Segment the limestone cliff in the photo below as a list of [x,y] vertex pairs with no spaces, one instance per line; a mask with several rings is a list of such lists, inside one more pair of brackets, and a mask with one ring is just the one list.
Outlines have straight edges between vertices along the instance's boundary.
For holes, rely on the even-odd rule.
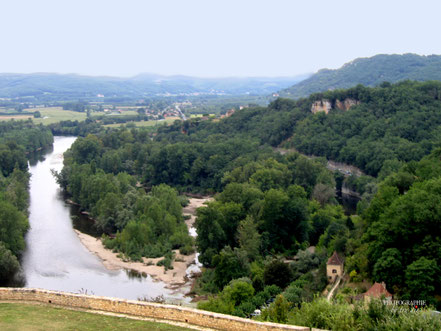
[[332,108],[331,102],[328,100],[325,99],[316,101],[312,104],[311,111],[313,113],[322,112],[324,111],[327,115]]
[[344,101],[336,100],[335,104],[335,108],[345,111],[349,110],[352,106],[357,105],[360,103],[359,101],[351,98],[346,98]]
[[313,103],[311,107],[311,112],[315,114],[315,113],[320,112],[324,112],[327,114],[332,109],[339,109],[345,111],[349,110],[352,106],[357,105],[360,103],[359,101],[351,98],[347,98],[342,101],[337,99],[334,103],[326,99],[319,100],[314,102]]

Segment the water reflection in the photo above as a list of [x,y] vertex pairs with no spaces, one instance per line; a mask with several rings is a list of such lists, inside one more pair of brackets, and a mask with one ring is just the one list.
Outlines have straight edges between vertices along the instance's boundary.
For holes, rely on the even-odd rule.
[[85,248],[74,231],[71,215],[76,216],[74,226],[91,234],[90,220],[82,219],[81,214],[75,213],[75,209],[66,203],[54,178],[51,173],[51,169],[61,171],[64,151],[68,149],[74,141],[75,137],[55,137],[54,148],[44,152],[33,159],[30,169],[31,176],[30,191],[30,229],[26,236],[27,249],[24,254],[22,263],[27,287],[31,287],[72,292],[88,291],[97,295],[133,299],[144,296],[153,297],[164,295],[167,300],[174,301],[186,301],[181,293],[173,293],[165,288],[163,283],[154,281],[149,275],[141,275],[131,271],[123,270],[107,270],[99,259]]
[[50,153],[53,152],[53,145],[51,145],[46,147],[45,147],[38,151],[35,151],[28,154],[28,158],[30,166],[35,166],[38,162],[42,162],[45,160],[45,156]]

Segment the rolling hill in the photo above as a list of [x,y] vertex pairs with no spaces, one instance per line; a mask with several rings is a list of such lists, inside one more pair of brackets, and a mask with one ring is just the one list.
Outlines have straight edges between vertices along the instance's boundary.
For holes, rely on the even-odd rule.
[[310,77],[280,92],[281,97],[296,98],[305,97],[313,93],[356,86],[358,84],[362,84],[366,86],[376,86],[386,81],[393,83],[404,80],[414,80],[418,81],[437,80],[441,80],[441,55],[422,56],[413,54],[396,55],[398,54],[388,55],[381,54],[368,58],[358,58],[342,66],[341,68],[333,70],[327,69],[322,69]]
[[263,77],[225,78],[200,78],[184,76],[164,76],[149,74],[143,74],[129,78],[107,77],[97,77],[68,74],[39,73],[29,74],[1,73],[0,78],[0,98],[15,98],[32,97],[36,99],[55,100],[94,98],[100,95],[107,97],[123,97],[134,98],[175,95],[193,95],[202,94],[225,95],[267,95],[300,81],[309,75],[304,75],[293,77],[275,77],[267,78]]

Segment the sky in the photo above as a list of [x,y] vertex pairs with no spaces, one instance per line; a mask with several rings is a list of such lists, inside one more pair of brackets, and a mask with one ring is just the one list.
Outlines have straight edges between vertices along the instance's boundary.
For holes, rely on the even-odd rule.
[[233,0],[15,0],[0,0],[0,72],[14,72],[21,73],[44,72],[73,73],[90,75],[131,76],[141,73],[176,74],[206,77],[245,76],[290,76],[314,72],[322,68],[336,68],[358,57],[368,57],[376,54],[413,53],[424,55],[441,54],[440,30],[441,1],[373,0],[368,1],[312,0]]

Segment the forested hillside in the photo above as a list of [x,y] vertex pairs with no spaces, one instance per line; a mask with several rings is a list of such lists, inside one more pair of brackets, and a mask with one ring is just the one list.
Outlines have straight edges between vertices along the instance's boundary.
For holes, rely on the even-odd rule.
[[28,219],[27,219],[29,200],[28,186],[30,177],[28,172],[27,159],[27,152],[32,152],[44,147],[51,145],[53,140],[51,132],[48,129],[41,126],[35,126],[30,122],[4,122],[0,123],[0,238],[0,285],[7,285],[11,283],[15,274],[19,270],[20,266],[19,260],[25,247],[24,236],[28,228]]
[[437,55],[423,56],[412,54],[399,55],[395,54],[393,55],[378,55],[368,58],[359,58],[354,60],[335,70],[325,69],[320,70],[315,74],[289,88],[283,90],[279,93],[282,97],[295,98],[306,97],[312,93],[322,92],[335,89],[348,88],[361,84],[368,86],[376,86],[386,81],[393,83],[403,80],[414,80],[418,81],[437,80],[441,80],[441,56]]
[[[121,251],[133,259],[164,254],[172,260],[171,249],[192,250],[193,241],[186,235],[180,214],[178,192],[208,193],[215,194],[213,201],[198,210],[196,246],[205,269],[193,288],[195,294],[212,296],[197,306],[203,309],[247,317],[256,309],[271,303],[260,319],[301,324],[322,328],[377,329],[402,328],[410,323],[418,328],[440,322],[423,312],[398,315],[381,303],[373,301],[367,306],[355,302],[355,308],[348,305],[366,290],[366,285],[374,281],[386,283],[387,290],[399,299],[424,300],[427,307],[439,307],[441,242],[439,205],[441,171],[440,144],[441,82],[406,82],[386,84],[373,88],[360,86],[318,94],[299,100],[278,99],[266,107],[245,108],[222,120],[194,119],[159,128],[154,136],[144,129],[126,128],[102,130],[77,140],[65,157],[65,166],[59,177],[60,183],[83,208],[90,211],[100,227],[111,233],[117,232],[116,239],[105,239],[106,246]],[[354,187],[361,187],[363,195],[356,215],[346,216],[335,198],[335,187],[343,176],[326,170],[326,157],[358,166],[377,178],[344,179]],[[326,261],[335,251],[345,258],[346,279],[334,305],[317,298],[327,286]],[[272,148],[280,145],[325,158],[308,158],[295,151],[282,156]],[[326,99],[331,106],[330,112],[311,113],[311,104]],[[348,99],[355,100],[349,110],[340,110],[337,105]],[[329,315],[323,319],[316,319],[317,310]]]
[[[242,139],[256,139],[259,144],[294,148],[305,154],[325,157],[332,160],[347,163],[358,167],[370,175],[377,176],[383,169],[383,177],[391,170],[397,170],[405,162],[419,160],[440,144],[441,106],[441,83],[436,81],[426,82],[414,82],[406,81],[392,85],[387,83],[375,88],[360,86],[345,90],[328,91],[297,100],[279,99],[273,102],[267,107],[250,107],[237,112],[232,116],[219,122],[201,121],[188,121],[160,129],[155,139],[187,143],[209,139],[225,141],[233,136]],[[311,105],[318,100],[328,100],[333,107],[327,115],[325,112],[311,113]],[[336,108],[337,100],[342,102],[347,99],[354,100],[358,103],[346,111]]]
[[407,81],[393,85],[387,84],[374,88],[368,88],[360,86],[346,90],[341,90],[313,95],[313,99],[334,101],[349,98],[357,100],[361,103],[347,111],[336,109],[331,110],[327,116],[323,111],[309,116],[302,121],[297,122],[293,129],[293,135],[284,145],[296,148],[304,153],[318,155],[357,166],[369,174],[375,176],[382,171],[386,173],[392,168],[396,170],[402,162],[416,161],[429,153],[435,147],[440,146],[441,104],[441,82],[429,82],[419,83]]

